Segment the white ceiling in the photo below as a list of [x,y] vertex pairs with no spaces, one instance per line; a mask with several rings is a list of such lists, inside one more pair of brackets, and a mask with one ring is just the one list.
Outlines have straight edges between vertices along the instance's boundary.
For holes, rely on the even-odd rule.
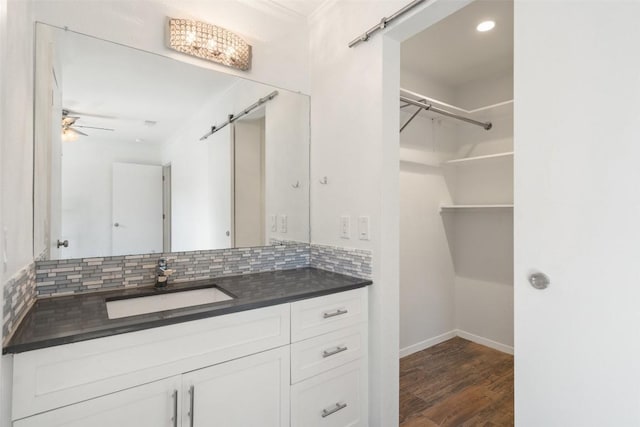
[[[175,60],[67,31],[59,30],[61,46],[63,108],[79,114],[77,125],[113,128],[114,132],[89,129],[78,129],[94,138],[135,143],[136,139],[141,139],[145,143],[160,143],[216,94],[224,91],[237,81],[237,77],[202,68]],[[150,127],[145,121],[157,122]]]
[[[453,88],[465,83],[509,72],[513,66],[513,0],[478,0],[401,44],[401,65],[403,69],[409,70],[416,74],[423,74],[436,82]],[[493,30],[483,33],[476,31],[477,24],[486,20],[492,20],[497,23]]]
[[325,3],[329,0],[261,0],[265,2],[292,12],[301,16],[307,17],[311,15]]

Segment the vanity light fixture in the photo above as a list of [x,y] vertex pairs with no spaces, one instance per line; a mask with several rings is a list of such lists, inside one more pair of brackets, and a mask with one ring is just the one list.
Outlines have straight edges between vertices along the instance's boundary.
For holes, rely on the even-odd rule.
[[478,32],[486,32],[492,30],[495,26],[495,21],[489,20],[482,22],[478,24],[476,28]]
[[245,71],[251,69],[251,46],[239,36],[226,29],[210,24],[192,20],[168,18],[168,24],[167,41],[168,47],[174,50],[200,58]]

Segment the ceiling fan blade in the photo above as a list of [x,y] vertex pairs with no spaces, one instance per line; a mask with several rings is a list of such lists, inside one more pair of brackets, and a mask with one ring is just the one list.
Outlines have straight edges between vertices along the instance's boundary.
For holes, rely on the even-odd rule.
[[67,115],[72,114],[75,116],[86,117],[92,117],[106,119],[118,119],[118,117],[109,115],[87,113],[78,111],[74,111],[66,109],[62,111],[66,111]]
[[73,127],[80,128],[95,129],[99,130],[110,131],[115,131],[115,129],[98,127],[88,126],[87,126],[78,125]]
[[70,127],[67,128],[67,129],[72,132],[78,135],[85,136],[89,136],[89,135],[78,130],[74,128]]

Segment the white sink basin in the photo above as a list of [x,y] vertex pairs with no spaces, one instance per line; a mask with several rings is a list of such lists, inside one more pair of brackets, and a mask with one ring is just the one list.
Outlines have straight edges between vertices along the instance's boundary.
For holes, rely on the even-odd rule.
[[233,299],[233,297],[215,287],[174,292],[160,293],[151,295],[106,301],[107,310],[109,319],[113,319],[181,308],[202,305],[224,301]]

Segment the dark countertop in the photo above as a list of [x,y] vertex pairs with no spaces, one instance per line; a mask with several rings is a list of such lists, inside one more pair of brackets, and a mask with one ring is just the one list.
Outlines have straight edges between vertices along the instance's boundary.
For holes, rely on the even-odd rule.
[[169,284],[169,289],[187,289],[214,283],[223,290],[237,297],[233,300],[110,320],[107,315],[105,299],[116,297],[129,297],[147,294],[154,289],[149,287],[104,292],[87,293],[61,297],[53,297],[37,300],[21,323],[2,353],[17,353],[167,325],[275,305],[359,288],[372,284],[370,280],[357,278],[308,267],[298,269],[259,273],[175,284]]

